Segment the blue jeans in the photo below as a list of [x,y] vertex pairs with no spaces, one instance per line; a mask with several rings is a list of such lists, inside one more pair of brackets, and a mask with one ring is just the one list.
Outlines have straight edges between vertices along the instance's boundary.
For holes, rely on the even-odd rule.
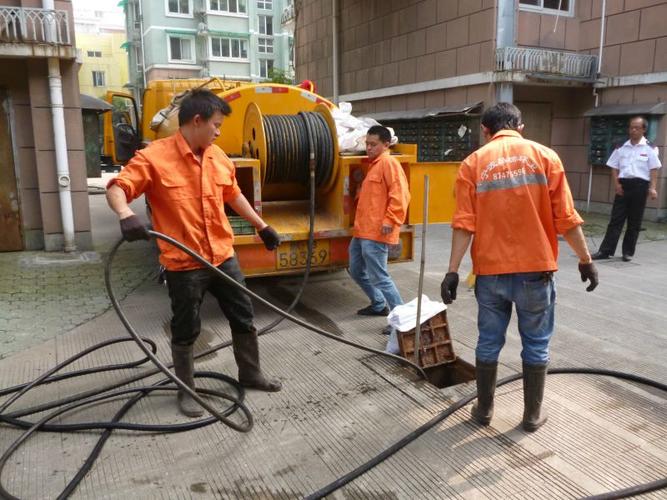
[[505,342],[506,332],[512,312],[512,304],[515,304],[518,318],[518,327],[522,343],[521,358],[526,365],[543,365],[549,362],[549,344],[554,328],[554,310],[556,295],[553,275],[536,272],[477,276],[475,290],[478,306],[478,325],[479,335],[476,351],[476,359],[486,363],[497,362],[501,350]]
[[390,310],[399,305],[403,304],[401,297],[387,269],[388,249],[388,244],[365,239],[352,238],[349,248],[349,271],[351,276],[370,299],[373,310],[380,311],[387,305]]

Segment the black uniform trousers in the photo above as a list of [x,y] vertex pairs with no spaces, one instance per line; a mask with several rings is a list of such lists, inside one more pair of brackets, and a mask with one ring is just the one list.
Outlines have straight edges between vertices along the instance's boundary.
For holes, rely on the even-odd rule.
[[[172,344],[176,345],[187,346],[193,345],[201,331],[200,309],[206,291],[210,292],[216,299],[221,309],[230,323],[232,335],[252,333],[256,331],[253,322],[254,315],[251,300],[245,293],[229,284],[208,268],[185,271],[167,271],[167,281],[173,316],[171,322]],[[218,269],[231,276],[236,281],[245,285],[245,279],[235,256],[218,265]]]
[[622,255],[634,256],[636,245],[647,200],[649,181],[637,178],[618,179],[623,188],[623,196],[616,195],[613,204],[611,218],[603,241],[599,248],[599,252],[610,256],[614,255],[624,225],[627,218],[627,226],[622,245]]

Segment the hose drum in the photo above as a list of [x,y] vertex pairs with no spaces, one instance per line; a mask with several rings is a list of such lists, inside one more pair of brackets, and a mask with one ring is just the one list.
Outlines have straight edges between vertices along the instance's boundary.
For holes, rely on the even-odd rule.
[[266,136],[266,161],[264,182],[268,184],[279,183],[295,183],[307,185],[309,176],[309,154],[312,146],[315,157],[315,178],[317,187],[322,187],[330,181],[334,168],[334,146],[331,132],[328,124],[324,117],[319,112],[300,112],[295,115],[265,115],[261,117]]

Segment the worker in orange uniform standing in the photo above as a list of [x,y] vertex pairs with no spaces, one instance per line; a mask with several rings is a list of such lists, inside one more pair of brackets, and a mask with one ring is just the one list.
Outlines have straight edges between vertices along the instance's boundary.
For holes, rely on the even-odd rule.
[[460,263],[472,239],[473,271],[476,275],[475,294],[478,304],[478,340],[476,350],[477,401],[472,407],[472,418],[481,425],[488,425],[492,417],[499,354],[504,344],[513,304],[516,308],[522,345],[524,404],[523,429],[534,433],[547,419],[541,407],[549,358],[549,344],[554,328],[555,285],[553,274],[557,271],[558,243],[557,235],[561,234],[579,258],[579,270],[582,281],[591,281],[586,291],[592,291],[598,285],[598,277],[581,228],[583,221],[576,211],[561,161],[556,153],[543,145],[522,138],[521,111],[510,103],[499,103],[485,111],[482,118],[482,131],[487,143],[462,162],[456,182],[456,208],[452,223],[453,233],[449,270],[441,285],[442,300],[448,304],[455,300]]
[[[127,204],[144,193],[150,203],[154,228],[186,245],[240,283],[244,285],[244,278],[233,250],[233,232],[225,212],[225,204],[254,225],[266,248],[273,251],[280,243],[279,235],[261,219],[241,192],[236,180],[234,164],[214,142],[219,135],[223,120],[232,110],[227,103],[208,90],[195,90],[182,100],[179,112],[179,131],[170,137],[154,141],[146,148],[140,151],[107,186],[107,199],[110,206],[119,216],[121,231],[125,240],[150,239],[146,228]],[[171,346],[175,373],[185,384],[194,389],[193,345],[200,332],[200,306],[207,291],[213,295],[230,323],[234,354],[238,367],[240,383],[246,387],[267,391],[280,391],[281,385],[279,381],[265,377],[260,368],[257,333],[253,323],[254,314],[250,299],[245,293],[230,285],[185,253],[165,242],[158,240],[161,264],[165,267],[173,317],[171,321]],[[191,417],[202,416],[203,410],[193,398],[183,391],[179,391],[178,402],[181,413]]]
[[[357,311],[358,315],[379,316],[386,316],[392,308],[404,303],[387,269],[389,245],[396,245],[399,241],[400,227],[405,219],[410,198],[407,179],[400,163],[389,154],[391,135],[387,128],[380,126],[373,126],[368,130],[366,138],[366,150],[370,164],[362,183],[358,198],[352,239],[349,248],[349,270],[352,277],[370,299],[370,305]],[[389,334],[391,329],[385,328],[382,333]]]

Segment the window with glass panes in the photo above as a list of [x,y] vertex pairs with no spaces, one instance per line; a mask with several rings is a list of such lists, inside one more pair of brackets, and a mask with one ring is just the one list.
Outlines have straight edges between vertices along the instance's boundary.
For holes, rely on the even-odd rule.
[[258,23],[259,33],[263,35],[273,35],[272,16],[260,15],[258,17]]
[[168,13],[172,14],[185,15],[190,15],[191,13],[190,8],[190,4],[191,0],[167,0],[167,5]]
[[258,52],[260,53],[273,54],[273,39],[265,37],[258,37]]
[[262,78],[269,78],[273,70],[274,65],[274,61],[270,59],[259,59],[259,63],[260,75],[258,75]]
[[105,73],[102,71],[92,71],[93,86],[97,87],[101,87],[105,85]]
[[572,11],[574,0],[519,0],[520,7],[525,7],[530,10],[544,10],[545,12],[554,11],[554,13],[571,13]]
[[247,13],[247,0],[209,0],[209,10],[215,12],[222,12],[243,14]]
[[181,61],[187,61],[191,62],[194,60],[193,53],[193,38],[189,38],[173,36],[169,37],[170,60]]
[[211,55],[215,57],[241,59],[248,59],[248,44],[247,40],[221,37],[211,37]]
[[257,7],[258,9],[271,10],[272,8],[272,0],[257,0]]

